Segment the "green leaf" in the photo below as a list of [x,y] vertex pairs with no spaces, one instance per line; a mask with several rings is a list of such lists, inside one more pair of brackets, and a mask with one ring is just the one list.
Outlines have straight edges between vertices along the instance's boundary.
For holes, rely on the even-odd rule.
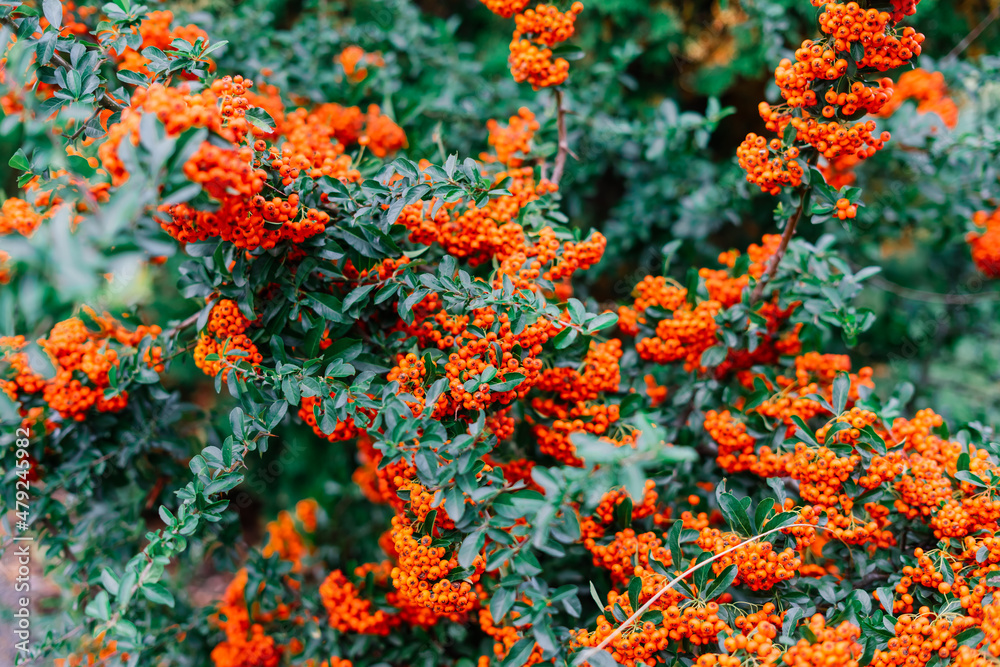
[[11,168],[23,171],[30,171],[30,164],[23,148],[19,148],[10,159],[8,163]]
[[343,302],[342,307],[345,312],[351,309],[351,307],[365,299],[374,289],[377,285],[371,284],[361,286],[351,291],[345,298]]
[[702,597],[703,600],[709,601],[713,600],[723,594],[732,584],[738,574],[738,566],[733,564],[726,567],[706,588]]
[[166,506],[161,505],[158,509],[158,513],[161,519],[167,526],[171,526],[176,520],[176,518]]
[[847,403],[850,386],[850,380],[849,375],[842,371],[837,373],[832,388],[832,402],[835,414],[839,414],[843,412]]
[[197,455],[189,461],[189,467],[195,475],[200,475],[208,470],[208,466],[204,458],[200,455]]
[[739,530],[742,534],[747,536],[752,535],[754,531],[746,510],[738,499],[732,493],[722,493],[720,499],[722,512],[727,521],[732,528]]
[[496,392],[504,392],[513,390],[523,382],[525,376],[519,373],[510,373],[505,376],[505,381],[489,384],[491,391]]
[[707,368],[713,368],[718,366],[725,360],[728,353],[728,348],[724,345],[714,345],[704,351],[700,359],[700,364]]
[[680,547],[681,541],[681,534],[683,527],[681,522],[675,521],[671,526],[667,534],[667,546],[670,552],[673,562],[678,563],[681,561],[682,552]]
[[320,292],[310,292],[305,295],[306,300],[314,312],[321,317],[327,320],[335,322],[344,322],[345,320],[342,314],[343,310],[343,306],[337,297]]
[[959,633],[954,637],[960,646],[966,646],[972,648],[976,648],[983,640],[985,636],[982,630],[978,627],[971,627]]
[[771,518],[765,525],[759,527],[762,532],[783,527],[797,523],[800,519],[799,514],[795,512],[782,512]]
[[143,87],[147,87],[151,84],[149,77],[134,71],[126,70],[119,70],[116,75],[120,81],[124,83]]
[[988,488],[988,485],[981,480],[978,476],[968,471],[959,471],[955,473],[955,478],[961,481],[983,488]]
[[783,134],[782,141],[783,144],[786,148],[794,145],[797,135],[797,129],[790,122],[786,127]]
[[164,586],[158,583],[146,583],[139,589],[146,599],[156,604],[163,604],[173,608],[174,606],[174,598],[170,591]]
[[43,0],[42,5],[44,15],[46,19],[56,31],[62,27],[63,12],[63,8],[60,0]]
[[485,531],[479,530],[467,536],[463,541],[458,554],[458,564],[463,568],[472,566],[477,556],[479,556],[485,544]]
[[631,527],[632,516],[633,512],[633,502],[630,496],[626,495],[623,500],[619,503],[615,509],[615,518],[622,529],[627,529]]
[[109,568],[106,567],[102,569],[100,576],[102,584],[111,596],[117,596],[119,589],[119,583],[117,578]]
[[494,592],[489,605],[491,615],[495,621],[499,623],[511,608],[516,600],[517,592],[516,588],[511,588],[499,587]]
[[763,525],[767,517],[774,507],[774,500],[770,498],[764,498],[759,504],[753,516],[753,528],[755,531],[759,531]]
[[206,485],[204,492],[206,496],[214,495],[224,493],[238,486],[243,480],[242,474],[234,473],[223,475]]
[[85,615],[104,621],[108,621],[111,617],[110,600],[107,591],[101,591],[85,606]]
[[275,122],[268,112],[259,107],[251,107],[245,111],[245,117],[250,124],[266,133],[270,133],[274,131],[276,125]]
[[599,609],[604,607],[604,603],[601,599],[595,586],[592,581],[589,582],[590,592],[595,603]]
[[502,663],[500,667],[523,667],[527,662],[529,657],[534,649],[535,644],[535,640],[529,637],[525,637],[515,643]]
[[803,419],[797,415],[792,415],[791,419],[798,427],[795,433],[796,437],[797,437],[806,443],[814,447],[819,447],[819,443],[817,442],[812,434],[812,431]]
[[569,347],[577,338],[577,330],[569,327],[567,327],[554,337],[553,342],[556,349],[559,350]]
[[892,588],[888,586],[883,586],[876,589],[874,594],[883,607],[891,613],[893,609],[893,603],[894,597]]
[[642,582],[641,578],[633,576],[630,581],[628,587],[628,597],[633,610],[637,610],[640,606],[639,601],[642,588]]
[[618,321],[618,314],[611,312],[607,312],[593,318],[587,325],[587,332],[591,334],[601,330],[615,325]]

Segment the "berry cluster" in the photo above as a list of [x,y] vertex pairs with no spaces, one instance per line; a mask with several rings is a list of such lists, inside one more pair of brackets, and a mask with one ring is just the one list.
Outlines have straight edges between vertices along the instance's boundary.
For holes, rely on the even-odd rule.
[[893,96],[880,112],[883,117],[891,116],[909,99],[917,101],[917,113],[936,113],[947,128],[954,128],[958,121],[958,106],[948,94],[948,88],[942,73],[928,71],[917,67],[901,74],[895,88]]
[[[141,116],[151,113],[157,115],[171,136],[193,127],[204,127],[234,145],[227,146],[205,141],[183,167],[188,180],[202,185],[213,206],[203,207],[187,202],[163,207],[161,225],[173,237],[185,243],[220,237],[245,249],[272,248],[284,241],[298,244],[324,231],[330,215],[322,210],[299,206],[299,193],[280,194],[302,175],[315,180],[327,176],[353,182],[360,178],[345,150],[351,144],[363,146],[381,158],[407,145],[403,131],[374,104],[364,112],[358,108],[325,103],[312,110],[300,109],[286,113],[275,88],[266,86],[261,94],[252,93],[253,82],[240,76],[217,78],[210,87],[194,95],[183,87],[175,88],[156,84],[137,90],[121,122],[111,127],[97,154],[115,186],[121,185],[129,176],[118,155],[118,145],[127,138],[137,145]],[[244,115],[253,107],[265,109],[277,124],[270,132],[252,126]]]
[[265,633],[263,625],[258,622],[252,622],[245,600],[245,590],[248,577],[245,569],[239,571],[227,588],[215,618],[216,622],[224,631],[226,639],[212,648],[211,655],[215,667],[242,667],[248,665],[254,665],[260,667],[278,667],[283,653],[283,647],[279,646],[272,637]]
[[990,278],[1000,277],[1000,207],[991,213],[984,211],[977,211],[973,217],[973,222],[977,229],[965,236],[970,247],[972,259],[979,270],[986,276]]
[[384,67],[385,63],[380,53],[367,53],[358,45],[349,45],[342,50],[335,59],[341,66],[348,81],[355,83],[361,82],[367,77],[368,71],[367,67]]
[[[174,22],[174,16],[171,11],[162,10],[150,12],[135,28],[141,37],[141,46],[137,49],[126,47],[118,58],[119,69],[133,71],[148,76],[154,76],[147,66],[152,62],[140,53],[145,49],[152,47],[162,51],[172,48],[173,40],[180,39],[192,44],[199,39],[208,42],[208,36],[206,32],[194,24],[172,27]],[[214,69],[214,64],[209,61],[210,69]]]
[[[206,374],[213,377],[222,372],[224,378],[228,376],[228,365],[243,361],[253,366],[259,365],[263,358],[259,351],[246,332],[251,323],[241,311],[235,302],[222,298],[212,308],[204,330],[201,334],[193,353],[196,365]],[[212,360],[207,358],[214,354],[219,358]]]
[[0,210],[0,236],[6,235],[16,232],[26,237],[30,237],[42,222],[42,217],[29,202],[12,196],[4,201]]
[[540,124],[536,119],[534,113],[525,107],[520,107],[516,115],[510,117],[506,127],[494,119],[487,120],[487,128],[489,132],[488,142],[496,153],[495,157],[487,153],[480,154],[481,159],[485,162],[497,161],[511,168],[521,167],[522,161],[521,155],[528,155],[531,150],[531,142],[536,131],[540,128]]
[[823,615],[817,614],[811,617],[808,627],[815,640],[800,639],[795,645],[788,648],[783,657],[783,662],[790,667],[812,667],[820,665],[839,665],[843,667],[859,667],[859,660],[863,653],[861,644],[857,641],[860,637],[860,628],[845,621],[836,627],[828,627]]
[[609,570],[613,582],[621,584],[627,583],[638,567],[650,569],[650,557],[665,565],[672,564],[670,551],[663,546],[663,541],[653,532],[637,533],[630,528],[616,533],[610,543],[601,545],[591,538],[584,540],[584,546],[592,553],[594,566]]
[[417,538],[408,520],[398,516],[393,518],[392,538],[398,561],[391,574],[393,586],[402,598],[410,604],[427,608],[436,615],[458,620],[479,602],[473,584],[480,578],[484,565],[482,558],[477,558],[475,573],[461,582],[448,579],[450,572],[459,568],[455,554],[445,559],[446,547],[432,545],[432,539],[428,534]]
[[[717,574],[733,563],[738,567],[737,581],[756,591],[772,589],[778,582],[789,580],[795,576],[795,572],[801,564],[801,560],[790,547],[779,552],[775,551],[773,544],[767,541],[756,541],[730,552],[712,563],[713,571]],[[720,554],[744,541],[735,533],[725,533],[713,528],[705,528],[699,534],[697,544],[703,549],[716,554]]]
[[[794,59],[783,59],[775,70],[775,81],[785,102],[776,108],[763,101],[758,108],[768,130],[779,135],[770,141],[751,132],[737,151],[740,163],[747,173],[747,181],[756,184],[765,192],[776,195],[784,187],[795,187],[801,183],[804,168],[798,161],[802,150],[824,157],[830,163],[848,158],[865,159],[881,149],[889,138],[888,132],[876,133],[875,121],[855,122],[862,115],[880,113],[893,97],[892,80],[884,77],[869,81],[868,76],[900,67],[919,54],[924,37],[911,28],[896,29],[899,13],[863,7],[857,2],[840,3],[812,0],[813,4],[823,10],[818,17],[823,39],[804,41],[794,54]],[[853,216],[849,203],[839,209],[838,218],[845,219]]]
[[[98,329],[90,330],[79,317],[70,318],[54,325],[47,337],[38,339],[39,347],[48,354],[55,370],[54,377],[46,378],[31,368],[27,353],[23,351],[27,344],[22,336],[0,338],[0,349],[8,368],[8,377],[1,381],[3,390],[12,400],[25,401],[31,396],[41,394],[41,401],[64,420],[85,421],[90,410],[95,409],[99,412],[118,412],[126,407],[128,399],[127,391],[106,396],[105,392],[111,387],[110,370],[119,366],[119,354],[132,354],[146,337],[155,338],[162,332],[158,326],[139,326],[133,332],[108,315],[99,316],[91,311],[87,313]],[[142,360],[158,373],[163,371],[160,346],[149,346]]]
[[573,35],[576,16],[584,10],[581,2],[574,2],[568,12],[562,12],[552,5],[542,4],[519,14],[527,3],[516,0],[512,2],[505,0],[483,0],[490,10],[507,18],[514,15],[516,27],[510,45],[509,65],[516,82],[527,82],[535,89],[560,85],[568,78],[569,64],[565,58],[553,58],[552,48]]

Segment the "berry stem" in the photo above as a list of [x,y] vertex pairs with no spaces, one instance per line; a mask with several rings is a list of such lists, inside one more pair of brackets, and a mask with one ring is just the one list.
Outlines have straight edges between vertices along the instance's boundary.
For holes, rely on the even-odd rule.
[[778,249],[768,262],[765,272],[757,282],[751,297],[750,306],[756,303],[761,299],[765,286],[772,280],[787,249],[788,245],[805,210],[811,197],[812,189],[808,187],[802,192],[799,206],[786,225],[781,237]]

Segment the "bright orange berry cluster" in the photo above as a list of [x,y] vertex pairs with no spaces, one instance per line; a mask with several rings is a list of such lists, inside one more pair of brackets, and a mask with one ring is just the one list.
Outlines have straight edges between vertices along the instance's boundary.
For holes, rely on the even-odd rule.
[[42,222],[42,215],[36,212],[33,206],[29,202],[12,196],[4,201],[0,210],[0,236],[6,235],[16,232],[26,237],[30,237]]
[[[765,541],[757,541],[730,552],[712,563],[713,571],[717,574],[730,565],[736,564],[738,569],[737,583],[745,584],[753,590],[768,590],[778,583],[792,578],[802,561],[790,547],[776,553],[772,543]],[[713,528],[705,528],[700,532],[697,542],[698,546],[715,554],[720,554],[744,541],[735,533],[725,533]]]
[[747,181],[760,187],[762,191],[774,195],[778,194],[782,187],[794,187],[801,184],[805,169],[797,160],[800,150],[795,146],[785,147],[779,139],[773,139],[769,142],[766,138],[750,132],[737,149],[736,153],[740,167],[747,172]]
[[[800,185],[804,167],[797,162],[800,147],[807,146],[830,162],[852,156],[860,160],[870,157],[890,139],[887,132],[876,133],[875,122],[852,122],[862,115],[879,113],[893,96],[892,81],[884,77],[868,84],[867,74],[898,68],[920,53],[924,36],[909,27],[899,30],[895,26],[897,14],[870,8],[866,9],[856,2],[841,3],[812,0],[814,5],[823,9],[817,18],[825,38],[804,41],[791,59],[783,59],[775,70],[775,80],[785,103],[776,108],[763,101],[758,108],[768,130],[780,136],[769,141],[751,132],[737,151],[740,164],[747,173],[747,180],[770,194],[777,194],[783,187]],[[849,204],[838,208],[838,218],[853,217]],[[794,145],[785,145],[786,127],[793,128]],[[854,44],[861,46],[861,53],[852,66]]]
[[873,667],[902,667],[908,665],[916,665],[920,667],[930,662],[932,658],[947,659],[957,652],[958,642],[954,637],[968,628],[977,624],[974,618],[959,615],[946,617],[933,615],[927,610],[918,615],[901,615],[894,627],[896,637],[889,640],[887,650],[876,650],[871,663]]
[[942,72],[931,72],[918,67],[901,74],[890,102],[883,108],[881,114],[885,117],[890,116],[898,110],[907,99],[916,100],[918,113],[936,113],[947,128],[954,128],[958,121],[958,106],[948,94],[948,88]]
[[560,12],[554,5],[540,4],[535,7],[515,16],[516,32],[526,36],[534,41],[551,47],[568,39],[574,34],[574,24],[576,15],[583,11],[583,5],[579,2],[575,2],[568,13]]
[[[118,412],[127,405],[128,396],[126,391],[106,398],[105,392],[111,385],[109,372],[119,366],[119,354],[139,347],[141,341],[148,336],[154,338],[162,332],[158,326],[140,326],[131,332],[109,315],[99,316],[89,310],[90,319],[99,327],[97,331],[90,331],[81,319],[74,317],[55,324],[47,337],[38,339],[38,344],[48,355],[55,369],[55,376],[49,379],[45,378],[30,367],[28,356],[23,350],[27,343],[22,336],[0,338],[0,348],[3,352],[2,360],[7,362],[9,377],[2,381],[2,388],[12,400],[26,400],[29,395],[41,393],[41,400],[62,418],[83,421],[92,408],[100,412]],[[143,361],[157,372],[163,372],[160,347],[152,346],[145,353]]]
[[[193,354],[196,365],[207,375],[214,377],[221,371],[228,377],[227,364],[232,364],[243,360],[253,366],[259,365],[263,358],[259,351],[246,332],[251,323],[241,311],[235,302],[227,299],[220,299],[212,308],[204,330],[200,335]],[[211,360],[206,358],[214,353],[219,359]]]
[[252,622],[245,600],[245,592],[248,576],[244,569],[239,571],[227,588],[214,620],[224,631],[226,639],[213,648],[211,655],[215,667],[243,667],[247,665],[255,665],[261,667],[277,667],[282,657],[284,647],[278,646],[273,637],[265,633],[263,624]]
[[788,648],[783,657],[783,662],[790,667],[811,667],[824,666],[859,667],[859,660],[863,652],[862,645],[857,641],[860,636],[860,628],[845,621],[836,627],[827,627],[823,616],[817,613],[810,620],[807,626],[816,640],[800,639],[796,644]]
[[[126,47],[118,59],[120,69],[132,71],[148,76],[152,76],[152,72],[147,67],[151,61],[142,55],[141,51],[151,46],[162,51],[171,48],[172,42],[176,39],[181,39],[192,44],[200,38],[207,42],[209,37],[206,32],[194,24],[172,27],[174,16],[170,11],[159,10],[151,12],[138,24],[137,29],[142,38],[142,43],[138,50]],[[209,69],[214,69],[214,64],[210,63]]]
[[670,565],[672,562],[669,550],[663,547],[663,541],[653,531],[637,534],[633,529],[629,528],[616,533],[609,544],[599,544],[593,539],[585,539],[584,546],[592,553],[594,565],[610,571],[613,582],[626,585],[638,566],[650,569],[650,556],[665,565]]
[[979,211],[974,214],[973,222],[978,229],[965,237],[971,249],[971,256],[978,269],[986,276],[992,278],[1000,277],[1000,207],[991,213],[984,211]]
[[368,71],[367,67],[384,67],[385,63],[380,53],[367,53],[358,45],[349,45],[342,50],[335,59],[341,66],[348,81],[356,83],[362,81],[367,77]]
[[513,168],[520,167],[522,162],[520,155],[528,155],[531,150],[531,142],[536,131],[541,127],[533,112],[525,107],[520,107],[516,115],[510,117],[507,125],[503,126],[494,119],[487,120],[487,127],[489,134],[488,143],[494,149],[496,157],[483,152],[481,158],[485,162],[497,161]]
[[540,4],[534,9],[515,16],[516,28],[511,41],[509,62],[512,74],[516,82],[527,82],[535,89],[561,85],[569,76],[569,62],[563,58],[553,58],[552,47],[573,35],[575,18],[583,9],[582,2],[574,2],[568,13],[559,12],[553,5]]
[[[614,489],[603,495],[594,513],[594,517],[603,525],[609,525],[614,522],[617,508],[631,495],[624,489]],[[634,521],[654,515],[656,511],[658,495],[655,482],[647,479],[644,486],[644,493],[640,502],[633,502],[631,516]]]
[[380,609],[373,609],[372,601],[361,598],[357,589],[340,570],[334,570],[328,575],[319,588],[320,598],[329,616],[330,625],[340,631],[360,634],[387,635],[397,621],[396,617]]
[[475,573],[465,580],[452,581],[447,578],[450,573],[458,568],[457,559],[454,554],[446,558],[446,548],[432,545],[432,538],[428,535],[417,538],[407,519],[397,516],[393,520],[392,539],[399,560],[391,574],[393,586],[402,598],[411,604],[429,609],[436,615],[459,620],[479,602],[473,586],[480,576],[484,565],[481,558],[477,558]]

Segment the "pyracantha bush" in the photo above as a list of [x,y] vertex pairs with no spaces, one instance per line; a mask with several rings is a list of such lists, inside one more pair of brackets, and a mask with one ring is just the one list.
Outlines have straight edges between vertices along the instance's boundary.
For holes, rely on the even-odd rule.
[[[662,270],[631,276],[626,298],[600,302],[584,277],[608,257],[608,237],[573,226],[563,209],[575,156],[569,126],[587,123],[566,106],[578,68],[568,64],[584,7],[485,0],[487,9],[513,22],[508,63],[513,80],[539,92],[536,103],[483,122],[479,159],[445,152],[447,128],[438,123],[431,153],[421,154],[389,95],[371,94],[396,55],[346,43],[329,60],[343,97],[317,100],[289,90],[268,64],[230,72],[212,29],[123,0],[97,7],[48,1],[0,8],[6,43],[4,111],[35,138],[12,155],[19,191],[3,203],[0,221],[4,307],[47,310],[29,329],[0,336],[4,431],[4,544],[31,535],[36,590],[55,589],[33,604],[31,635],[9,652],[18,663],[303,667],[595,665],[978,667],[1000,659],[999,446],[990,427],[974,422],[952,432],[935,409],[910,410],[910,385],[888,386],[833,341],[857,344],[874,326],[875,314],[854,302],[878,268],[855,268],[841,256],[835,236],[796,237],[806,221],[850,224],[864,200],[853,170],[891,144],[884,120],[929,111],[953,128],[961,112],[939,73],[910,68],[925,44],[916,2],[814,2],[816,33],[773,70],[782,103],[758,107],[766,128],[749,134],[733,155],[750,183],[779,198],[776,231],[677,272],[678,239],[665,246]],[[114,288],[114,259],[129,254],[156,284],[134,308],[112,310],[113,292],[79,306],[33,297],[50,273],[44,247],[70,247],[65,258],[84,280],[100,262]],[[980,212],[968,237],[974,266],[996,277],[998,213]],[[284,503],[259,532],[252,507],[261,495]],[[290,469],[304,470],[305,483],[287,482]]]

